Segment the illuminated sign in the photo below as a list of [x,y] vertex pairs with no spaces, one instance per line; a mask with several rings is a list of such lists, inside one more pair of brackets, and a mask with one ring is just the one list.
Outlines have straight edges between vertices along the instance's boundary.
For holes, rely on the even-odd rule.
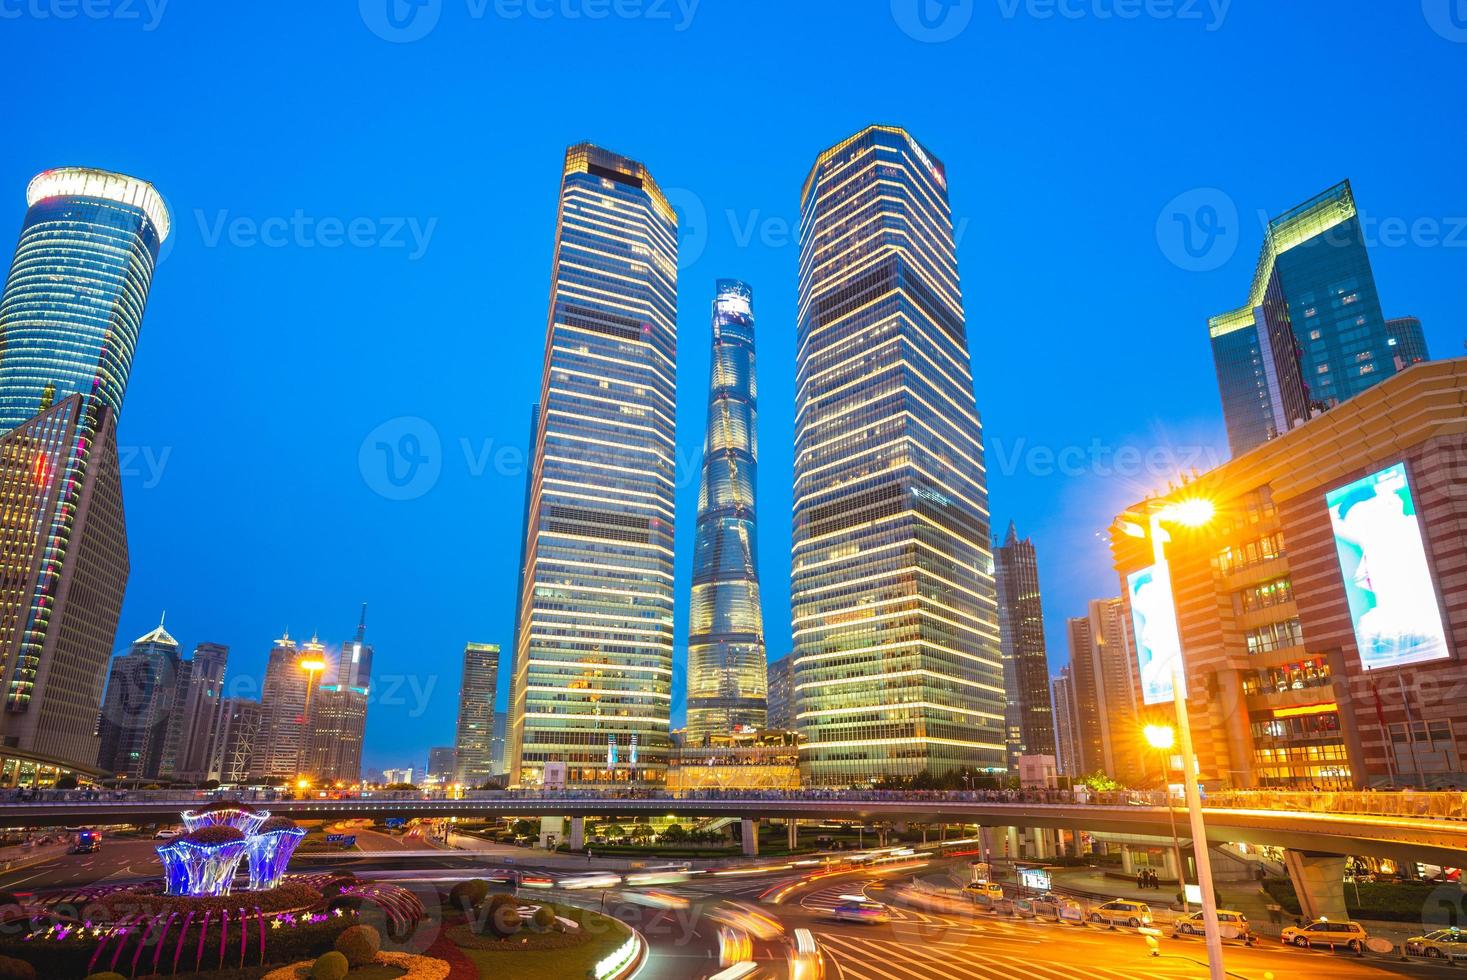
[[944,171],[934,162],[917,142],[909,137],[909,145],[933,178],[942,188],[946,189],[946,179]]
[[1148,705],[1175,701],[1174,679],[1181,657],[1180,641],[1168,570],[1166,564],[1157,564],[1128,575],[1127,581],[1143,702]]
[[1328,493],[1326,498],[1359,656],[1363,670],[1379,670],[1449,657],[1444,627],[1418,518],[1404,464],[1399,463]]

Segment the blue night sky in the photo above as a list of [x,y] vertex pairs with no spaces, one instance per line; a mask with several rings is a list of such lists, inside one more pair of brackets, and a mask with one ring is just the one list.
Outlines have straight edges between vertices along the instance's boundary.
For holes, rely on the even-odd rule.
[[[996,533],[1012,519],[1038,542],[1053,666],[1065,661],[1063,619],[1118,588],[1101,534],[1115,513],[1182,469],[1227,456],[1204,319],[1244,301],[1261,237],[1259,211],[1276,213],[1349,176],[1365,218],[1386,315],[1420,315],[1434,356],[1461,354],[1467,293],[1467,211],[1461,93],[1467,73],[1467,31],[1448,16],[1451,0],[1162,3],[1077,0],[953,0],[948,19],[915,17],[915,0],[792,2],[629,0],[435,0],[391,28],[384,0],[326,3],[105,0],[24,0],[0,8],[6,149],[0,160],[0,233],[18,232],[28,178],[55,165],[101,166],[151,179],[171,204],[175,230],[153,288],[121,424],[132,568],[118,647],[166,619],[186,649],[205,639],[231,644],[235,681],[260,674],[270,642],[284,630],[338,644],[351,635],[363,600],[377,659],[365,763],[422,765],[428,746],[452,743],[461,650],[467,640],[510,644],[529,406],[537,396],[559,175],[564,147],[585,138],[645,161],[685,216],[680,291],[678,626],[682,640],[707,374],[709,305],[716,277],[739,276],[755,286],[761,390],[761,567],[770,658],[787,654],[798,192],[817,152],[874,120],[905,125],[948,167]],[[378,441],[426,458],[406,501],[388,479]]]

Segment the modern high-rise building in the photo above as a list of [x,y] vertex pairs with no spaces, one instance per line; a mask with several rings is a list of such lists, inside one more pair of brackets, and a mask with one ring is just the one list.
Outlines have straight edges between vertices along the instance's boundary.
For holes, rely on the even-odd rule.
[[1427,345],[1421,322],[1417,317],[1407,316],[1386,320],[1387,343],[1398,371],[1417,363],[1430,360]]
[[1240,308],[1209,319],[1209,331],[1232,454],[1239,455],[1393,375],[1398,370],[1377,291],[1351,186],[1346,180],[1270,221],[1247,303]]
[[793,731],[797,728],[796,720],[793,665],[793,656],[788,656],[769,662],[767,668],[767,726],[773,730]]
[[471,788],[480,788],[494,772],[492,739],[500,664],[500,647],[496,644],[468,643],[464,651],[455,745],[456,759],[454,781]]
[[342,644],[340,654],[334,665],[334,671],[326,683],[357,690],[364,695],[369,691],[374,647],[365,640],[365,626],[366,604],[363,602],[358,626],[354,638]]
[[976,409],[945,170],[935,156],[899,127],[871,126],[819,155],[801,193],[792,594],[795,684],[806,777],[812,785],[846,785],[929,771],[1005,772],[1004,700],[981,427]]
[[113,414],[120,412],[160,246],[170,232],[168,208],[152,184],[132,177],[89,168],[68,167],[45,171],[34,178],[26,190],[28,209],[0,306],[0,431],[12,430],[39,412],[43,396],[55,402],[74,394],[95,398]]
[[1084,775],[1078,753],[1073,685],[1070,666],[1066,665],[1052,680],[1052,694],[1055,729],[1055,741],[1057,768],[1059,774],[1074,777]]
[[307,669],[306,665],[325,662],[324,648],[316,638],[299,645],[286,634],[276,641],[269,654],[261,698],[263,715],[260,733],[252,758],[251,778],[292,782],[301,775],[310,762],[311,738],[309,702],[315,699],[313,687],[319,682],[315,669]]
[[673,532],[674,528],[677,238],[676,214],[644,165],[589,144],[569,148],[561,181],[550,302],[528,513],[523,585],[511,691],[508,751],[513,785],[537,785],[547,763],[563,763],[571,786],[661,782],[667,764],[673,660]]
[[308,732],[308,761],[302,768],[303,772],[325,784],[355,785],[361,778],[361,762],[367,714],[367,693],[365,689],[335,684],[323,684],[314,692],[309,709]]
[[757,392],[751,287],[735,279],[719,279],[713,307],[709,402],[695,539],[689,612],[687,738],[693,744],[738,731],[763,729],[767,726],[766,660],[759,586],[755,508],[757,465]]
[[45,783],[64,769],[90,773],[97,757],[96,717],[129,569],[115,431],[160,244],[170,231],[167,210],[153,186],[134,178],[83,168],[63,168],[39,174],[27,188],[27,211],[0,305],[0,433],[6,433],[1,452],[6,507],[0,521],[4,560],[0,574],[0,656],[5,702],[0,724],[0,783]]
[[217,704],[214,723],[209,745],[209,760],[206,777],[223,783],[236,785],[247,782],[256,768],[253,761],[256,751],[264,752],[262,729],[264,721],[264,711],[261,702],[242,698],[221,698]]
[[1011,521],[1003,543],[994,549],[999,621],[1004,670],[1010,772],[1018,772],[1018,755],[1055,755],[1056,747],[1036,549],[1031,539],[1018,537],[1015,525]]
[[1137,711],[1138,670],[1129,634],[1125,600],[1119,597],[1090,601],[1086,616],[1068,619],[1070,698],[1073,717],[1074,774],[1087,775],[1101,771],[1127,785],[1139,785],[1159,769],[1160,761],[1149,757]]
[[98,715],[129,569],[114,416],[97,400],[72,394],[0,437],[0,574],[0,668],[3,672],[4,711],[0,711],[0,785],[45,785],[64,773],[95,774],[99,750]]
[[191,659],[179,662],[172,705],[169,710],[164,752],[160,767],[160,773],[173,779],[199,781],[208,778],[209,744],[227,666],[229,647],[215,643],[201,643],[196,646]]
[[[1423,362],[1242,456],[1199,476],[1161,499],[1137,501],[1119,516],[1110,536],[1116,571],[1142,622],[1165,621],[1152,602],[1173,603],[1200,778],[1219,785],[1307,790],[1405,787],[1467,788],[1467,663],[1467,499],[1463,460],[1467,460],[1467,358]],[[1201,528],[1167,526],[1168,593],[1155,591],[1153,542],[1131,536],[1158,510],[1193,499],[1211,502],[1215,516]],[[1141,723],[1163,722],[1175,713],[1171,684],[1146,683],[1139,691]],[[1169,678],[1175,645],[1164,638],[1142,643],[1143,678]]]
[[100,742],[97,765],[104,773],[132,779],[151,779],[159,776],[164,757],[170,712],[174,704],[181,659],[179,643],[161,625],[134,641],[129,651],[113,658],[101,711]]
[[506,751],[508,728],[508,711],[496,711],[494,715],[491,742],[491,771],[496,776],[504,775],[508,772]]
[[451,782],[455,774],[455,748],[451,746],[431,747],[428,754],[427,775],[433,777],[441,782]]

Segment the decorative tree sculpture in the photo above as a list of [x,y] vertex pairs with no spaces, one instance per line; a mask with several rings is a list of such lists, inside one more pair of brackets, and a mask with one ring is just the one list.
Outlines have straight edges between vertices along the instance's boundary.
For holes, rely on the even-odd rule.
[[265,821],[247,840],[247,850],[250,878],[250,891],[261,891],[273,889],[278,885],[294,852],[307,832],[285,817],[274,817]]
[[248,837],[236,827],[219,824],[202,828],[156,848],[164,865],[167,895],[216,897],[230,894],[235,870],[248,849]]

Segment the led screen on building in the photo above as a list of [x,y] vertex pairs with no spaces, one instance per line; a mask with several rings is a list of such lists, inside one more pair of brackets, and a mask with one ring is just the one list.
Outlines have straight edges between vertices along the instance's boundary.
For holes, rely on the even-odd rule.
[[1377,670],[1444,658],[1449,655],[1441,613],[1404,464],[1400,463],[1330,492],[1326,496],[1358,651],[1363,670]]
[[1174,671],[1181,658],[1180,641],[1167,568],[1164,564],[1151,566],[1131,574],[1127,579],[1140,681],[1144,703],[1149,705],[1174,701]]

